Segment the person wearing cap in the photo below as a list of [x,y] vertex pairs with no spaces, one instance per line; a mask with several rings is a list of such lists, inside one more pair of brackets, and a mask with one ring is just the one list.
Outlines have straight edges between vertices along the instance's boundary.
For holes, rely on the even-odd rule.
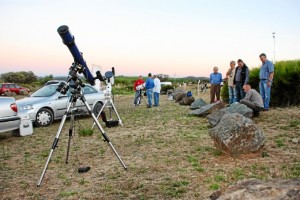
[[154,86],[154,81],[152,77],[152,74],[150,73],[149,72],[148,77],[146,81],[145,88],[146,88],[146,92],[148,100],[148,103],[147,108],[151,108],[152,106],[152,101],[153,89],[155,85]]
[[154,96],[154,106],[156,106],[156,108],[159,104],[159,99],[161,88],[160,80],[158,79],[157,75],[155,75],[153,76],[154,80],[154,84],[155,86],[153,90]]
[[213,73],[210,74],[210,85],[211,83],[210,92],[210,96],[211,98],[210,103],[213,103],[215,99],[216,96],[217,101],[220,101],[220,90],[221,86],[220,85],[222,81],[222,74],[220,73],[218,73],[218,67],[214,67],[213,69]]
[[271,93],[271,88],[273,80],[274,72],[274,67],[273,63],[268,60],[266,55],[267,54],[263,53],[259,56],[262,63],[262,67],[261,65],[260,70],[259,77],[260,81],[259,85],[260,89],[260,93],[263,100],[265,112],[269,110],[269,105]]
[[138,91],[137,88],[137,87],[145,83],[145,80],[144,82],[143,78],[141,74],[138,79],[134,82],[134,84],[133,88],[135,92],[134,105],[138,104],[137,103],[137,98],[140,94],[141,92],[140,88]]
[[226,78],[228,82],[228,86],[229,100],[229,104],[231,104],[235,102],[236,102],[236,98],[235,87],[233,81],[234,81],[234,77],[236,69],[236,63],[235,61],[231,61],[230,63],[230,67],[227,72],[226,74]]
[[243,89],[243,85],[244,85],[248,84],[249,78],[249,69],[245,63],[244,64],[243,60],[240,59],[237,61],[238,65],[236,68],[236,69],[233,82],[235,86],[236,98],[236,102],[241,102],[239,101],[245,97],[245,93]]
[[251,86],[249,84],[245,84],[243,87],[244,91],[245,91],[246,95],[244,99],[240,100],[240,103],[243,104],[252,109],[253,113],[253,116],[258,116],[260,111],[264,109],[264,104],[261,96],[255,89],[251,89]]

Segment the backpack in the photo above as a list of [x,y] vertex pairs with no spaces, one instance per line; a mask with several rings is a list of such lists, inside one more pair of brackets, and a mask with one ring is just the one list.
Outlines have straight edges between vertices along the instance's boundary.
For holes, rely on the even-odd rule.
[[187,92],[187,97],[191,97],[192,96],[192,92],[190,91]]

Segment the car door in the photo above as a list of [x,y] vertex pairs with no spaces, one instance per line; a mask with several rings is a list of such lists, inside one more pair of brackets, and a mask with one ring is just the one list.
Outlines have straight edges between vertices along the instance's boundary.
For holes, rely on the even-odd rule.
[[17,94],[19,94],[16,87],[15,88],[15,84],[9,84],[9,88],[11,92],[13,92]]
[[[98,93],[98,91],[94,88],[88,85],[86,85],[82,90],[86,100],[90,107],[92,108],[95,101],[99,100],[97,95]],[[84,111],[88,112],[88,111],[85,105],[82,102],[81,107],[81,109],[85,110]]]
[[54,118],[60,118],[64,115],[67,108],[67,106],[69,99],[69,95],[67,94],[61,94],[57,92],[55,95],[56,95],[56,97],[54,101],[55,101],[55,107],[56,113],[53,115],[55,115]]

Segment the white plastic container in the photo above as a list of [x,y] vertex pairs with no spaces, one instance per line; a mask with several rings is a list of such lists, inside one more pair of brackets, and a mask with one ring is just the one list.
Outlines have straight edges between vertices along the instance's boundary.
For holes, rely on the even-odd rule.
[[22,136],[32,135],[33,131],[33,127],[32,122],[29,117],[29,114],[19,114],[20,119],[21,117],[21,122],[19,128],[19,135]]

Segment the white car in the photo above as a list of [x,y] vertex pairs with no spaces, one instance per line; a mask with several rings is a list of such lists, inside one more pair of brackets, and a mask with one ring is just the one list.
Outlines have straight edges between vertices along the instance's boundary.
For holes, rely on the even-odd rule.
[[170,82],[160,82],[161,86],[168,85],[172,85],[172,83]]
[[[56,91],[58,84],[50,84],[43,87],[35,92],[29,97],[22,99],[16,101],[18,108],[20,114],[25,113],[29,114],[31,120],[38,126],[48,126],[54,121],[52,120],[61,119],[65,113],[66,109],[69,100],[70,94],[70,90],[64,95]],[[104,93],[102,91],[98,91],[90,85],[86,85],[82,89],[85,98],[95,114],[98,115],[98,113],[102,107],[105,99]],[[79,98],[76,102],[76,107],[78,111],[78,114],[88,114],[86,107],[82,101]]]
[[15,102],[15,99],[11,97],[0,97],[0,132],[12,131],[13,130],[19,129],[19,127],[21,120],[19,116],[17,116],[18,112],[17,106]]

